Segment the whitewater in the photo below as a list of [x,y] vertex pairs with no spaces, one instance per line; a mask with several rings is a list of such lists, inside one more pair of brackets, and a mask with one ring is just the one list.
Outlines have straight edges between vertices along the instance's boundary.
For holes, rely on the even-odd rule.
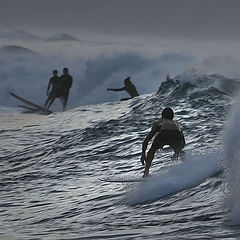
[[[94,56],[86,62],[79,58],[63,61],[61,56],[53,61],[54,56],[25,55],[7,54],[6,61],[0,61],[1,90],[0,124],[0,184],[1,188],[0,209],[0,239],[23,240],[44,239],[44,240],[109,239],[239,239],[240,234],[239,225],[240,214],[238,199],[240,194],[238,170],[240,166],[239,161],[239,121],[240,117],[238,92],[240,87],[239,80],[218,74],[205,74],[185,71],[172,77],[173,81],[159,81],[160,76],[163,77],[168,69],[159,69],[158,64],[172,65],[177,73],[179,65],[183,70],[194,58],[171,53],[152,58],[144,58],[137,54],[124,52],[116,55]],[[161,112],[165,107],[171,107],[175,113],[175,119],[180,122],[186,139],[185,155],[177,161],[171,161],[172,150],[168,147],[157,153],[150,171],[151,177],[144,182],[136,183],[112,183],[100,181],[104,177],[127,179],[141,177],[144,171],[140,161],[142,141],[150,130],[153,123],[159,119]],[[70,66],[76,84],[71,94],[67,111],[61,112],[58,108],[58,100],[53,107],[54,113],[47,115],[23,113],[23,109],[17,107],[18,102],[9,95],[9,91],[13,91],[39,104],[44,103],[47,81],[51,68]],[[106,93],[106,88],[117,83],[121,86],[123,78],[129,71],[134,75],[133,81],[142,95],[127,101],[118,101],[124,94]],[[29,86],[34,75],[36,84]],[[100,45],[106,50],[105,42]],[[78,78],[77,73],[82,71],[82,75]],[[48,41],[43,44],[54,44]]]

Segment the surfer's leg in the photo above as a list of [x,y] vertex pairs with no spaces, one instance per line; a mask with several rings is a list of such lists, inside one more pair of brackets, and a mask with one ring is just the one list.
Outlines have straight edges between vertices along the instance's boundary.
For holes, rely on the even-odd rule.
[[63,112],[64,110],[64,98],[65,97],[61,96],[59,98],[62,104]]
[[64,92],[63,99],[63,111],[67,110],[66,109],[68,98],[69,94],[69,90],[67,88]]
[[147,154],[146,160],[144,173],[143,177],[147,177],[145,176],[149,175],[149,170],[153,159],[156,151],[157,149],[154,147],[152,145]]
[[153,159],[156,151],[159,149],[162,149],[165,144],[165,143],[162,142],[160,134],[158,134],[155,138],[147,154],[147,156],[145,162],[145,168],[143,177],[147,176],[148,174],[149,176],[149,170]]
[[55,98],[56,97],[52,97],[49,104],[47,108],[49,109],[53,102],[54,102]]
[[44,105],[44,107],[46,107],[50,99],[50,97],[48,97]]
[[179,156],[183,154],[182,148],[183,150],[183,144],[179,143],[181,144],[171,145],[169,146],[172,147],[174,151],[174,153],[172,157],[170,158],[173,160],[178,160]]
[[63,96],[62,97],[63,111],[67,110],[66,109],[68,97],[68,95],[65,95]]
[[63,105],[63,111],[67,110],[66,109],[67,102],[64,98]]

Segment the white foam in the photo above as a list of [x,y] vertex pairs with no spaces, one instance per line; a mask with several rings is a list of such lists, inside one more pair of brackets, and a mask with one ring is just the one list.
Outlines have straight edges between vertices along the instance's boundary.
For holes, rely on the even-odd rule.
[[122,204],[136,204],[154,201],[155,200],[169,195],[174,194],[188,188],[194,187],[202,183],[206,179],[212,176],[221,170],[220,157],[220,151],[211,151],[213,152],[201,153],[186,153],[184,161],[176,165],[170,166],[167,172],[165,171],[161,174],[152,178],[141,184],[126,195],[121,201]]

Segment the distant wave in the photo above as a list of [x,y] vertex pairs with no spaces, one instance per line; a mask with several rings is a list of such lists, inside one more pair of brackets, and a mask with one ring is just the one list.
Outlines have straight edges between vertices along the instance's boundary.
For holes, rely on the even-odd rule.
[[20,29],[15,29],[11,30],[0,30],[0,38],[2,39],[15,40],[20,41],[18,40],[29,41],[39,41],[43,40],[43,38],[34,34],[28,32]]
[[13,45],[6,45],[1,47],[0,48],[0,53],[5,54],[9,54],[13,55],[17,57],[20,55],[30,55],[30,56],[34,55],[38,55],[39,54],[35,51],[33,51],[27,48],[21,47],[23,46]]
[[[130,74],[134,83],[140,94],[147,94],[156,92],[158,87],[162,80],[163,73],[161,67],[166,59],[166,55],[156,59],[147,58],[135,53],[119,53],[110,56],[102,55],[92,59],[86,59],[82,58],[74,59],[70,59],[63,56],[47,56],[43,55],[37,56],[28,56],[26,53],[23,58],[19,62],[18,54],[7,56],[9,54],[2,54],[0,57],[0,84],[1,82],[0,96],[1,104],[8,105],[13,105],[15,101],[9,96],[9,92],[13,92],[33,101],[40,104],[44,103],[46,96],[46,89],[53,69],[58,69],[61,75],[62,67],[68,67],[73,78],[73,86],[70,93],[69,100],[69,107],[90,104],[96,104],[104,102],[112,102],[128,96],[125,91],[116,93],[114,92],[107,92],[106,89],[110,87],[123,87],[123,79]],[[173,54],[167,58],[168,63],[174,62],[183,62],[189,60]],[[4,50],[13,52],[20,49],[25,50],[29,49],[15,48],[13,46]],[[57,106],[57,100],[54,106]]]
[[[128,50],[115,52],[111,52],[111,54],[104,54],[102,49],[97,56],[90,58],[80,56],[76,58],[63,55],[46,55],[34,48],[34,45],[27,44],[27,48],[22,45],[5,45],[0,48],[0,82],[1,86],[0,93],[0,101],[2,105],[12,106],[16,106],[16,101],[9,96],[9,92],[13,92],[41,105],[46,101],[46,89],[53,69],[58,69],[60,74],[64,67],[68,67],[73,78],[73,86],[70,92],[69,99],[69,108],[75,107],[80,105],[93,104],[118,101],[122,98],[129,97],[125,91],[119,92],[107,92],[106,89],[110,87],[117,88],[123,87],[123,80],[126,76],[130,76],[140,95],[147,94],[155,94],[158,90],[158,97],[169,103],[179,99],[184,98],[196,107],[202,104],[208,104],[209,99],[217,98],[221,99],[230,96],[234,96],[239,89],[239,81],[236,79],[231,79],[220,75],[192,74],[186,74],[186,73],[175,76],[175,72],[184,71],[185,67],[195,61],[195,57],[177,53],[167,53],[161,54],[157,57],[147,57],[142,54]],[[166,72],[171,65],[172,82],[163,82],[166,76]],[[53,108],[60,109],[59,101],[55,101]],[[81,46],[81,43],[75,41],[73,49],[77,46]],[[45,46],[53,45],[45,43]]]
[[77,39],[77,38],[65,33],[59,33],[61,34],[56,34],[50,37],[45,41],[49,42],[62,41],[79,41],[79,39]]
[[208,75],[204,74],[184,74],[179,75],[168,81],[162,82],[162,83],[158,91],[159,94],[166,93],[164,92],[172,93],[172,95],[179,93],[186,96],[193,97],[202,96],[206,93],[209,94],[212,92],[219,95],[224,94],[231,96],[236,96],[240,89],[240,81],[237,79],[227,78],[221,75],[213,74]]

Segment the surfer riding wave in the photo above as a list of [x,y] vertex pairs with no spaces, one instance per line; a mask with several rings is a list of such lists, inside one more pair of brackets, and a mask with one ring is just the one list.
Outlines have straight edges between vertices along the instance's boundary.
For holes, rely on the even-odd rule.
[[[172,157],[172,161],[178,159],[179,155],[182,151],[185,145],[185,140],[184,135],[178,122],[173,120],[174,116],[174,111],[170,108],[165,108],[162,112],[162,117],[159,121],[154,124],[153,125],[151,130],[146,137],[143,142],[142,146],[142,150],[141,161],[142,165],[145,165],[145,168],[143,177],[145,177],[149,175],[149,170],[156,151],[159,149],[162,149],[165,145],[169,145],[174,151],[174,153]],[[146,156],[146,150],[149,142],[155,135],[156,134],[157,134],[147,154]]]

